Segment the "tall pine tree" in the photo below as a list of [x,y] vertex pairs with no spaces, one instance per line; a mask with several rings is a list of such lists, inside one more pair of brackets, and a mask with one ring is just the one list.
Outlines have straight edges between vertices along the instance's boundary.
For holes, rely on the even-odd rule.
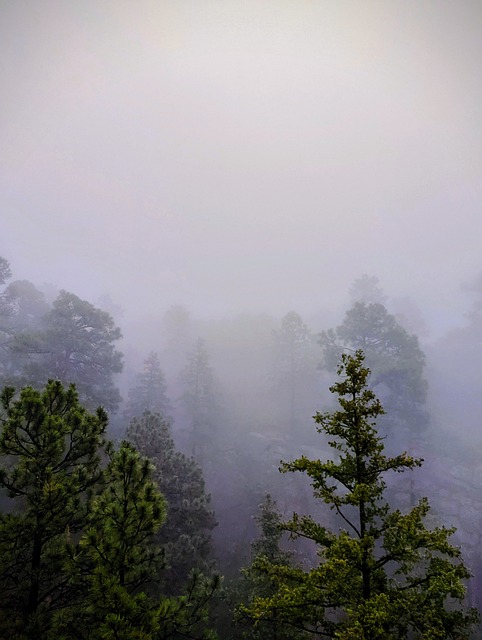
[[202,470],[193,458],[188,457],[176,450],[172,436],[169,422],[160,415],[145,412],[142,418],[132,420],[127,431],[126,437],[142,455],[146,456],[154,466],[153,477],[167,502],[167,516],[165,524],[156,535],[156,541],[164,549],[166,556],[166,566],[162,579],[164,593],[177,594],[182,592],[193,568],[209,575],[213,570],[213,559],[211,541],[211,533],[217,523],[210,502],[210,496],[206,493]]
[[0,472],[0,487],[6,490],[12,501],[9,512],[0,514],[0,637],[34,640],[47,637],[52,627],[55,612],[71,605],[78,595],[64,569],[65,551],[68,540],[85,526],[91,506],[93,494],[101,475],[99,452],[106,447],[104,436],[108,418],[101,408],[91,415],[79,403],[74,386],[64,389],[59,381],[50,381],[43,392],[29,388],[23,389],[17,399],[13,388],[5,388],[1,396],[3,411],[0,450],[2,457]]
[[196,342],[193,349],[188,355],[188,361],[180,375],[180,381],[183,386],[183,392],[180,399],[188,421],[188,442],[193,456],[200,460],[204,460],[206,451],[213,446],[217,407],[216,388],[213,371],[210,362],[209,354],[203,341],[200,337]]
[[338,372],[341,379],[330,388],[337,396],[341,408],[333,413],[316,413],[317,431],[328,436],[335,457],[327,461],[311,460],[304,456],[281,467],[282,472],[303,472],[311,479],[315,497],[327,504],[338,515],[341,529],[336,533],[309,517],[296,514],[283,526],[295,537],[300,536],[317,543],[319,562],[313,569],[291,568],[265,560],[261,566],[276,587],[274,595],[255,599],[247,613],[260,620],[281,620],[290,627],[304,631],[314,638],[339,638],[345,640],[397,640],[403,638],[468,638],[477,616],[475,611],[463,609],[465,590],[463,583],[470,575],[461,558],[459,549],[450,544],[451,529],[443,527],[428,529],[423,521],[429,510],[428,500],[424,499],[406,513],[391,510],[384,497],[385,487],[384,474],[390,471],[402,472],[420,465],[421,461],[404,454],[388,458],[384,453],[383,439],[375,432],[376,419],[383,414],[383,407],[367,385],[369,371],[364,365],[364,353],[360,350],[353,356],[344,354]]

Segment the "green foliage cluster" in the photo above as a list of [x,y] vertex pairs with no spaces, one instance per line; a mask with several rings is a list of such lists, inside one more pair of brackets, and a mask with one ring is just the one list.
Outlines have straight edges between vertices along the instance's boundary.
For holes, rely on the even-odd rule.
[[343,323],[334,329],[322,332],[320,339],[323,355],[323,366],[329,371],[336,371],[340,353],[346,349],[353,352],[361,348],[372,373],[370,384],[382,398],[387,415],[382,421],[392,426],[391,433],[395,437],[400,430],[419,435],[428,424],[428,415],[425,407],[428,385],[424,376],[425,356],[420,348],[417,336],[407,332],[379,301],[369,303],[357,301],[346,313]]
[[142,418],[132,420],[125,436],[153,465],[153,477],[167,501],[168,507],[166,522],[156,535],[156,540],[165,552],[166,566],[163,576],[163,584],[164,592],[178,595],[193,568],[207,574],[213,573],[212,559],[211,534],[217,523],[210,505],[210,496],[206,493],[202,470],[195,460],[176,450],[172,436],[170,423],[159,414],[145,412]]
[[207,638],[212,636],[208,626],[208,605],[219,585],[219,579],[193,572],[178,595],[164,594],[162,590],[162,572],[165,564],[164,555],[155,538],[166,518],[166,502],[155,482],[151,463],[125,441],[116,452],[104,437],[108,417],[102,408],[91,414],[81,406],[74,385],[65,390],[59,381],[50,381],[43,393],[27,386],[17,398],[13,388],[6,387],[2,394],[2,415],[0,487],[8,493],[11,504],[0,516],[0,637],[22,640],[107,640],[155,640],[180,637]]
[[294,537],[302,537],[316,542],[320,562],[310,570],[261,558],[257,565],[258,570],[263,570],[274,591],[257,597],[243,611],[261,624],[269,621],[305,632],[308,637],[372,640],[408,638],[468,638],[477,618],[476,611],[463,608],[464,582],[470,575],[460,557],[460,551],[449,542],[453,530],[442,527],[427,530],[424,520],[429,508],[425,498],[406,514],[391,510],[384,497],[386,487],[383,477],[387,471],[403,472],[420,465],[421,461],[404,454],[391,458],[384,455],[384,444],[375,429],[376,419],[384,413],[380,402],[367,385],[369,371],[364,365],[364,355],[360,349],[354,356],[344,354],[338,372],[342,379],[330,388],[338,397],[340,409],[332,413],[316,413],[317,431],[330,437],[329,444],[337,454],[336,458],[325,462],[302,457],[281,467],[282,472],[303,472],[311,479],[314,495],[332,508],[340,518],[341,530],[335,533],[309,516],[294,515],[283,527]]
[[[2,384],[20,387],[29,385],[41,390],[49,378],[59,380],[66,385],[74,383],[82,403],[91,411],[100,405],[113,412],[119,407],[121,397],[114,383],[115,376],[122,371],[122,355],[114,346],[121,337],[121,333],[110,314],[69,292],[61,291],[50,307],[43,294],[29,281],[12,281],[0,294],[0,380]],[[0,261],[0,286],[12,276],[8,262],[3,257]]]
[[237,589],[238,605],[236,618],[239,626],[244,629],[243,637],[252,640],[288,640],[300,637],[300,632],[293,628],[288,628],[284,625],[282,619],[278,620],[277,612],[273,612],[273,616],[268,620],[258,620],[254,621],[252,616],[246,614],[248,605],[252,604],[262,598],[273,597],[276,593],[276,586],[264,569],[266,565],[289,568],[293,561],[293,553],[285,550],[281,546],[282,537],[286,535],[283,526],[281,514],[270,494],[267,494],[260,508],[256,521],[260,531],[259,536],[251,544],[252,560],[251,564],[242,570],[242,579]]
[[26,637],[37,638],[50,625],[51,613],[68,605],[77,596],[62,568],[66,559],[66,540],[84,527],[91,508],[95,487],[101,481],[100,454],[107,449],[104,436],[108,415],[101,409],[91,415],[79,404],[77,394],[73,386],[65,390],[59,381],[50,381],[43,394],[27,386],[15,400],[14,389],[8,387],[3,390],[1,398],[4,414],[0,445],[3,462],[0,472],[0,485],[13,501],[10,513],[3,513],[0,518],[0,538],[1,572],[0,607],[3,612],[0,627],[5,638],[10,631],[13,637],[22,630]]
[[118,409],[121,397],[113,382],[113,374],[122,372],[122,354],[113,346],[121,337],[121,332],[108,313],[66,291],[62,291],[54,302],[52,309],[43,317],[40,331],[32,336],[24,338],[24,346],[33,356],[25,369],[27,377],[38,386],[42,385],[46,377],[58,379],[62,381],[75,384],[82,401],[89,409],[101,405],[110,410]]
[[152,413],[158,413],[165,416],[169,415],[171,409],[169,400],[167,396],[167,388],[164,375],[160,365],[159,357],[156,352],[150,352],[143,365],[143,369],[141,373],[137,374],[135,384],[129,391],[127,404],[124,414],[126,418],[131,419],[135,417],[140,418],[146,410]]

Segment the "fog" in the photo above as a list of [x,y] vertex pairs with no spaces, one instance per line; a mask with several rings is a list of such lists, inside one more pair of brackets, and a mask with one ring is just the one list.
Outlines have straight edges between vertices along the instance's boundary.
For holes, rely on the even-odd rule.
[[293,308],[310,315],[344,307],[350,283],[362,273],[376,274],[390,297],[410,297],[421,309],[435,335],[460,321],[470,304],[460,285],[471,280],[481,271],[480,240],[482,236],[481,193],[481,7],[479,2],[259,2],[171,0],[130,2],[121,0],[86,3],[21,1],[0,3],[1,107],[1,240],[3,254],[12,264],[16,277],[51,283],[93,300],[107,292],[128,318],[138,319],[180,303],[206,318],[245,311],[281,314]]
[[[0,295],[0,356],[0,381],[43,384],[43,376],[60,377],[49,358],[70,328],[46,313],[61,288],[111,313],[124,336],[114,350],[118,329],[97,339],[105,349],[90,373],[79,367],[80,394],[98,393],[110,414],[110,436],[123,437],[130,419],[142,414],[141,381],[149,359],[158,401],[148,408],[164,414],[177,448],[198,461],[212,500],[213,553],[222,573],[234,580],[249,559],[257,506],[269,490],[283,512],[318,513],[307,482],[279,476],[279,462],[301,454],[324,457],[328,451],[313,428],[313,413],[334,407],[328,388],[337,376],[330,358],[358,347],[356,331],[380,331],[386,347],[372,353],[376,392],[393,412],[380,427],[389,451],[405,449],[427,461],[409,489],[388,483],[395,506],[407,507],[407,496],[429,495],[434,522],[457,526],[456,543],[461,545],[475,578],[469,590],[469,602],[478,602],[482,587],[480,495],[482,491],[481,447],[482,239],[482,5],[479,1],[357,0],[99,0],[85,3],[68,0],[0,0],[0,256],[10,263],[13,281],[30,280],[44,295],[21,281],[17,298],[6,288]],[[193,402],[190,366],[196,358],[206,390]],[[366,302],[348,329],[347,312],[358,301]],[[66,294],[60,312],[77,303]]]

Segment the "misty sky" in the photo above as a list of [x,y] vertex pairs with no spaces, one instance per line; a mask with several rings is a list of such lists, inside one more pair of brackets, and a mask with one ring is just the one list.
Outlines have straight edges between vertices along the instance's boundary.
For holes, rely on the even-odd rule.
[[105,291],[133,317],[180,303],[204,313],[230,313],[241,310],[313,312],[326,305],[343,303],[352,280],[364,273],[378,276],[388,295],[411,296],[429,313],[450,316],[461,283],[474,278],[482,269],[482,3],[478,0],[338,0],[84,0],[0,0],[0,253],[11,261],[15,277],[54,283],[92,301]]

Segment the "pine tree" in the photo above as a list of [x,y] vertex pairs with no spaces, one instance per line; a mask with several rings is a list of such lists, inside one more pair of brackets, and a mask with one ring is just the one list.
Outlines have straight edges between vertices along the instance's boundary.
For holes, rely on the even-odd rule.
[[280,398],[280,404],[289,422],[289,433],[296,437],[298,416],[300,408],[300,398],[303,391],[312,386],[313,378],[316,369],[312,349],[314,343],[312,335],[297,312],[291,311],[282,318],[280,330],[273,332],[275,352],[274,360],[276,369],[275,378],[278,387],[282,392],[282,398]]
[[105,473],[105,488],[96,498],[93,503],[88,525],[77,548],[72,548],[70,567],[74,582],[80,585],[86,597],[82,607],[76,607],[57,619],[59,634],[65,637],[106,640],[131,640],[143,638],[153,638],[158,629],[154,603],[146,592],[159,578],[159,573],[162,567],[162,558],[154,543],[154,536],[164,521],[166,512],[165,501],[151,477],[153,468],[132,446],[124,442],[112,456]]
[[212,445],[213,435],[217,405],[215,394],[215,386],[214,375],[210,363],[209,355],[203,339],[199,338],[196,342],[193,349],[188,355],[188,361],[180,376],[180,380],[183,386],[183,393],[180,400],[185,411],[189,422],[189,438],[192,454],[198,459],[202,459],[207,448]]
[[[11,319],[14,314],[14,309],[6,293],[6,288],[0,292],[0,352],[1,356],[0,365],[0,375],[4,378],[9,366],[9,353],[11,344],[12,332]],[[0,285],[4,285],[11,277],[12,274],[9,262],[4,258],[0,256]]]
[[345,640],[397,640],[401,638],[468,638],[477,616],[475,610],[464,610],[463,603],[465,589],[463,583],[470,575],[461,558],[459,549],[450,544],[450,537],[454,530],[441,527],[428,530],[424,522],[430,506],[425,498],[407,513],[392,511],[384,498],[385,487],[384,474],[389,471],[402,472],[420,466],[421,462],[404,453],[392,458],[385,456],[383,440],[375,430],[376,419],[384,413],[381,404],[367,385],[369,371],[364,365],[364,354],[359,349],[354,356],[344,355],[338,373],[342,379],[330,388],[337,396],[341,408],[333,413],[316,413],[317,431],[329,435],[335,458],[324,462],[303,457],[281,466],[283,472],[303,472],[311,479],[315,497],[329,505],[339,517],[341,528],[337,534],[309,517],[296,514],[283,526],[295,537],[300,536],[316,542],[320,563],[310,570],[265,561],[262,566],[267,575],[276,585],[275,595],[255,599],[248,613],[259,620],[277,619],[316,638],[337,638]]
[[355,279],[350,288],[349,292],[352,305],[356,304],[358,302],[369,304],[375,304],[386,305],[387,297],[380,286],[378,277],[374,276],[369,276],[366,274],[362,274],[359,278]]
[[5,388],[1,397],[4,412],[0,445],[2,464],[0,471],[0,487],[6,490],[12,501],[10,512],[0,515],[0,637],[25,638],[32,640],[45,638],[51,628],[54,613],[70,605],[76,599],[76,592],[64,571],[65,551],[68,540],[85,526],[93,494],[101,475],[99,453],[106,446],[104,435],[108,418],[102,408],[92,415],[80,405],[74,386],[64,389],[59,381],[50,381],[42,393],[27,386],[16,400],[14,388]]
[[418,442],[429,423],[429,417],[425,406],[427,395],[428,384],[424,376],[425,356],[420,347],[417,336],[407,332],[381,303],[356,302],[347,312],[342,324],[334,329],[322,332],[320,341],[323,351],[323,367],[329,371],[336,372],[340,353],[346,349],[353,352],[358,349],[362,349],[371,372],[370,385],[382,398],[387,415],[380,418],[380,426],[389,428],[393,440],[398,446],[411,447],[415,435]]
[[153,479],[153,466],[128,443],[124,441],[113,455],[105,471],[105,487],[94,500],[89,523],[78,545],[71,545],[69,568],[71,581],[79,587],[84,596],[83,603],[63,612],[56,619],[56,639],[69,640],[162,640],[182,638],[212,638],[208,623],[210,602],[219,585],[218,578],[208,579],[196,573],[191,574],[182,593],[177,598],[161,592],[164,555],[157,542],[156,536],[166,517],[166,502]]
[[276,582],[271,579],[264,569],[265,563],[287,568],[291,566],[293,554],[281,548],[281,539],[286,533],[282,526],[282,517],[273,498],[268,494],[261,505],[256,521],[260,530],[259,536],[251,543],[252,560],[251,564],[242,570],[243,577],[238,588],[238,599],[244,600],[245,604],[238,607],[238,618],[240,623],[247,628],[243,636],[252,640],[287,640],[301,636],[296,630],[283,627],[277,619],[276,613],[268,620],[259,621],[255,625],[253,618],[245,615],[247,610],[246,603],[253,603],[256,599],[270,597],[276,593]]
[[115,344],[121,337],[121,332],[110,315],[86,301],[67,291],[61,291],[50,310],[42,319],[42,330],[18,336],[15,347],[30,357],[22,375],[34,386],[42,387],[47,378],[59,379],[65,384],[75,384],[82,403],[90,409],[101,405],[111,412],[118,408],[121,398],[119,392],[114,383],[114,376],[122,371],[122,354],[115,349]]
[[191,571],[195,569],[208,574],[212,573],[213,565],[211,542],[211,533],[217,523],[210,505],[210,496],[206,494],[202,470],[193,458],[189,458],[175,449],[169,422],[160,415],[145,412],[141,419],[132,419],[126,435],[140,453],[148,458],[154,467],[153,478],[166,499],[168,507],[166,522],[156,536],[156,541],[165,550],[167,566],[162,579],[164,593],[179,594],[184,589]]
[[136,417],[140,418],[146,410],[152,413],[159,413],[165,416],[169,415],[171,409],[169,400],[167,396],[167,389],[164,374],[161,368],[158,354],[152,351],[148,356],[144,362],[143,371],[136,376],[136,383],[134,387],[129,390],[129,398],[125,412],[125,416],[129,419]]

